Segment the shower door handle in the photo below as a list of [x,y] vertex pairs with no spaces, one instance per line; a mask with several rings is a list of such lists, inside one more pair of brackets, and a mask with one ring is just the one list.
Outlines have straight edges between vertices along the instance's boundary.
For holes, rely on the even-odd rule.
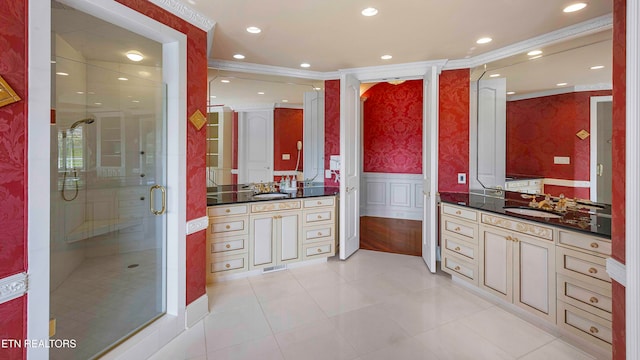
[[[153,185],[150,189],[150,212],[154,215],[161,215],[165,213],[166,211],[166,188],[160,185]],[[156,190],[160,190],[161,192],[161,209],[156,211],[155,206],[155,202],[154,191]]]

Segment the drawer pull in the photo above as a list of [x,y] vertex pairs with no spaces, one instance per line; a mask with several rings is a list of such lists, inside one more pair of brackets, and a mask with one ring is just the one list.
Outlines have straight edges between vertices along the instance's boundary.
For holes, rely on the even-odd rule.
[[226,229],[230,229],[232,227],[230,225],[226,225]]
[[456,266],[454,269],[454,270],[459,271],[460,270],[460,266]]
[[597,329],[595,326],[591,326],[589,330],[592,334],[595,334],[599,333],[598,327]]
[[461,249],[460,247],[457,247],[453,250],[458,251],[462,250]]
[[462,214],[460,210],[458,210],[454,213],[457,215],[461,215]]
[[513,241],[517,243],[518,241],[519,243],[519,239],[516,237],[512,238]]
[[317,236],[322,236],[322,234],[323,233],[319,232],[318,231]]
[[594,297],[592,297],[588,300],[593,304],[597,304],[599,302],[598,298]]
[[598,243],[594,242],[590,244],[591,248],[597,249],[599,247]]
[[226,244],[225,248],[226,247],[228,249],[232,246],[230,244]]
[[322,203],[323,202],[319,201],[318,200],[317,205],[322,205]]
[[226,213],[230,213],[231,211],[228,207],[225,211]]
[[322,217],[323,216],[319,215],[318,214],[317,219],[322,219]]
[[225,265],[226,268],[230,268],[232,266],[228,263],[226,264]]
[[318,253],[321,253],[322,251],[321,247],[320,249],[319,247],[317,250]]
[[513,241],[513,238],[510,236],[506,236],[505,240],[506,239],[508,241]]
[[458,232],[462,229],[460,227],[457,227],[453,230]]
[[598,270],[595,268],[592,267],[588,269],[589,273],[593,274],[597,274]]

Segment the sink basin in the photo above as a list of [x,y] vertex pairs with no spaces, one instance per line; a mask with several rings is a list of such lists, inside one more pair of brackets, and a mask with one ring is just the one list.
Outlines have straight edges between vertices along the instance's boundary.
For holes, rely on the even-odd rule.
[[262,193],[264,194],[259,194],[253,195],[253,199],[270,200],[287,198],[288,196],[287,194],[275,193]]
[[508,208],[506,207],[503,209],[507,212],[522,215],[541,218],[553,218],[555,219],[562,218],[562,216],[557,214],[542,210],[535,209],[531,208],[518,207]]

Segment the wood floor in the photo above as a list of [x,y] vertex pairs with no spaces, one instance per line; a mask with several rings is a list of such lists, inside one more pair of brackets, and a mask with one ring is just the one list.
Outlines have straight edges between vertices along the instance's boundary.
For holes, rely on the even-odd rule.
[[422,248],[421,244],[422,234],[422,221],[372,217],[360,217],[360,248],[364,249],[409,255],[422,256]]

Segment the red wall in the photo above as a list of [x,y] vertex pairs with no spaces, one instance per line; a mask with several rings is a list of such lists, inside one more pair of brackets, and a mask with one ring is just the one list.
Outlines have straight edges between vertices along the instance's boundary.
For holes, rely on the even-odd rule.
[[439,158],[438,171],[439,191],[448,192],[467,192],[469,188],[468,184],[457,184],[457,173],[466,173],[468,180],[469,158],[469,106],[470,70],[466,69],[445,71],[441,73],[439,81]]
[[[0,229],[0,278],[26,271],[27,221],[27,188],[26,184],[27,174],[27,104],[28,100],[27,53],[27,10],[28,2],[24,0],[4,1],[0,16],[0,74],[22,100],[0,108],[0,203]],[[24,339],[26,335],[26,295],[0,305],[0,339]],[[0,358],[15,359],[25,358],[26,354],[21,347],[12,349],[0,349]]]
[[[574,135],[582,129],[590,131],[590,97],[611,95],[611,91],[594,91],[592,92],[576,92],[507,102],[506,147],[506,172],[507,176],[542,177],[571,180],[590,181],[590,137],[583,140]],[[554,164],[554,156],[570,156],[570,164],[566,165]]]
[[422,174],[423,89],[423,80],[411,80],[398,85],[392,85],[386,82],[378,83],[366,91],[362,96],[367,99],[364,103],[363,110],[363,168],[364,172]]
[[[324,162],[325,169],[329,169],[330,155],[340,155],[340,80],[329,80],[325,82],[325,164]],[[330,179],[325,178],[324,182],[326,186],[339,186],[334,177]]]
[[[613,176],[612,191],[612,257],[621,262],[625,262],[625,169],[626,101],[626,0],[614,0],[613,23],[613,109],[612,170]],[[626,355],[625,330],[625,287],[613,281],[613,359],[618,360],[625,359]],[[637,217],[637,213],[630,215]]]
[[[296,168],[297,142],[303,140],[303,109],[276,108],[274,111],[274,171],[291,171]],[[300,161],[298,167],[299,171],[303,169],[303,153],[301,150],[300,155]],[[282,154],[290,154],[290,160],[282,160]]]

